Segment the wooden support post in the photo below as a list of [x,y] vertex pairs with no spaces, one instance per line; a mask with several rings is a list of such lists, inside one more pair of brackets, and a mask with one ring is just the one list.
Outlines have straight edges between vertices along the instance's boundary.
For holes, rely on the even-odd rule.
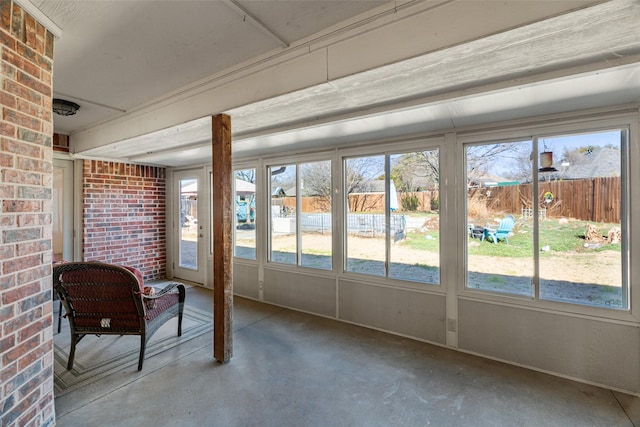
[[213,215],[213,278],[214,332],[214,358],[221,363],[227,363],[232,356],[232,318],[233,301],[232,256],[233,252],[232,243],[233,239],[232,232],[233,216],[234,212],[232,176],[231,121],[228,115],[221,114],[212,117],[212,149],[213,193],[212,209]]

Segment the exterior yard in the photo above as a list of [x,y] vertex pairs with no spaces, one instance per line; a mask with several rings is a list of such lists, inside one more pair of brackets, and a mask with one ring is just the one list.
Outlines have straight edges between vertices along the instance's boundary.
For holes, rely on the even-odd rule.
[[[609,243],[606,236],[618,225],[566,219],[549,219],[539,221],[540,231],[539,254],[540,298],[600,306],[623,307],[620,242]],[[347,270],[351,272],[415,281],[430,284],[440,284],[440,233],[437,214],[406,216],[406,237],[390,245],[390,264],[388,273],[385,272],[384,239],[380,236],[349,235],[347,243],[348,253]],[[528,297],[533,297],[534,253],[532,220],[519,218],[516,222],[507,244],[503,241],[496,243],[467,236],[467,288]],[[331,270],[332,233],[308,232],[302,229],[302,266]],[[271,261],[295,265],[296,235],[291,233],[273,233]],[[253,239],[238,233],[236,244],[237,251],[248,250],[252,254]],[[501,218],[474,218],[474,224],[496,224]],[[589,225],[596,231],[596,235],[587,236]]]

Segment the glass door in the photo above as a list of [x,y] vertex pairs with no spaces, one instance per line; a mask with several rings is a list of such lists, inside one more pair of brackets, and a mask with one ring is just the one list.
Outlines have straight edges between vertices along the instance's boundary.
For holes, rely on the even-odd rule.
[[204,263],[203,258],[204,252],[205,231],[204,216],[199,213],[203,208],[204,199],[199,202],[200,188],[204,181],[201,177],[202,173],[199,169],[195,171],[180,171],[174,173],[174,183],[175,195],[174,214],[175,246],[173,252],[175,256],[173,261],[174,277],[183,279],[202,284],[204,283]]

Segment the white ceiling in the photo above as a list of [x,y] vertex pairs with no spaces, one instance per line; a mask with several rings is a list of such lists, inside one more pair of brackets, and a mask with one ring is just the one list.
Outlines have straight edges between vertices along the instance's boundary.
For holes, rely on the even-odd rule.
[[74,117],[54,116],[55,132],[67,134],[119,115],[161,96],[248,60],[280,50],[290,44],[355,16],[392,2],[385,0],[345,1],[284,0],[276,1],[234,0],[184,1],[116,1],[30,0],[34,5],[62,29],[62,35],[54,44],[54,96],[70,100],[82,106]]
[[[234,158],[331,146],[410,134],[462,128],[490,122],[640,101],[640,27],[634,24],[640,17],[640,3],[634,0],[616,1],[507,31],[366,71],[330,80],[325,83],[226,110],[232,118]],[[208,76],[241,70],[244,63],[271,57],[302,40],[317,39],[319,34],[337,33],[357,23],[366,23],[403,4],[462,5],[461,11],[473,3],[440,0],[416,1],[301,1],[244,0],[204,1],[106,1],[30,0],[62,29],[63,35],[55,45],[54,96],[76,101],[82,107],[75,117],[54,116],[54,131],[69,134],[91,132],[94,126],[141,109],[174,92],[178,98],[184,88]],[[76,156],[177,167],[210,162],[211,153],[209,116],[155,132],[82,150]],[[540,3],[521,1],[537,9]]]

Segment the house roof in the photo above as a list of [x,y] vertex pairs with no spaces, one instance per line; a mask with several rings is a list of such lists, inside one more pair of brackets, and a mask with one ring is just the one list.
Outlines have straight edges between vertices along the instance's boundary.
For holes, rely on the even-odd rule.
[[241,179],[236,178],[235,183],[235,192],[242,195],[255,194],[255,184]]
[[564,160],[565,166],[562,161],[554,162],[553,167],[558,170],[547,175],[549,179],[566,179],[570,180],[597,177],[612,177],[620,175],[621,167],[621,155],[620,150],[609,147],[593,147],[578,154],[572,155],[567,164],[567,159]]

